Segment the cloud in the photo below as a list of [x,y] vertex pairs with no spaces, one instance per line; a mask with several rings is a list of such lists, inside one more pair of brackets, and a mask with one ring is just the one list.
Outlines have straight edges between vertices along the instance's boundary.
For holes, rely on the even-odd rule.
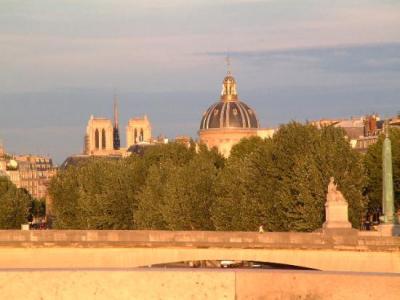
[[[339,73],[348,72],[384,72],[389,71],[400,72],[400,43],[393,43],[391,44],[378,44],[352,45],[336,47],[322,47],[306,48],[290,49],[255,51],[238,51],[230,52],[230,56],[234,59],[247,61],[244,63],[256,63],[270,66],[274,64],[288,63],[294,66],[305,66],[311,68],[319,68],[326,71]],[[226,52],[210,52],[205,55],[221,57],[226,56]]]

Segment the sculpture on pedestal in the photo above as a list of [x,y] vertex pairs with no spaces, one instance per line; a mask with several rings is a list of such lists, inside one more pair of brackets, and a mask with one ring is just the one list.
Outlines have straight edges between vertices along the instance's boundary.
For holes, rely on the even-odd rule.
[[328,185],[328,190],[326,198],[327,199],[325,204],[326,222],[322,225],[326,229],[346,229],[351,228],[351,224],[348,220],[348,204],[342,193],[337,189],[337,184],[332,176]]
[[347,202],[343,195],[340,191],[337,190],[337,185],[335,182],[334,177],[330,177],[330,181],[328,185],[327,202]]

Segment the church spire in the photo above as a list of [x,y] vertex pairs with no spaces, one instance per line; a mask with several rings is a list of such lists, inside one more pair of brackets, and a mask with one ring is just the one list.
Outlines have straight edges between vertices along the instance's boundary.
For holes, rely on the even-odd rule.
[[118,98],[115,92],[114,93],[114,104],[113,109],[114,117],[113,136],[113,147],[115,150],[119,150],[120,149],[120,145],[119,126],[119,121],[118,102]]
[[114,128],[119,128],[119,123],[118,106],[118,99],[115,93],[114,94],[114,106],[113,110],[114,116]]

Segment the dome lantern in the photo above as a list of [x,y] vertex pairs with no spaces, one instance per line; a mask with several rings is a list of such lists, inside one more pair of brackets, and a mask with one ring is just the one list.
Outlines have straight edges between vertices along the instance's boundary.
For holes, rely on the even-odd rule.
[[229,71],[223,82],[221,96],[221,101],[237,101],[238,99],[237,91],[236,86],[236,81]]
[[227,76],[224,78],[222,86],[221,97],[221,101],[237,101],[238,99],[237,91],[236,86],[236,81],[232,75],[231,72],[231,68],[230,59],[228,55],[226,59],[227,63]]

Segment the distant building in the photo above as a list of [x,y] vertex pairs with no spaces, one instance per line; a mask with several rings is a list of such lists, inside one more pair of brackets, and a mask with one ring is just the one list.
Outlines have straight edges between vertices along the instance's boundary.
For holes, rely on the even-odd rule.
[[24,188],[35,198],[40,199],[46,198],[47,194],[47,191],[51,178],[56,174],[57,170],[53,165],[52,159],[48,157],[43,156],[29,155],[25,155],[21,156],[16,156],[15,158],[19,165],[20,183],[19,187]]
[[236,81],[228,69],[228,75],[223,79],[222,90],[220,100],[209,107],[203,115],[201,120],[199,133],[200,143],[206,144],[208,148],[216,147],[220,153],[226,157],[230,155],[232,147],[242,139],[253,136],[259,136],[263,138],[270,138],[274,133],[274,129],[260,129],[259,122],[256,115],[256,112],[245,103],[238,98],[237,87]]
[[0,156],[0,176],[6,176],[15,184],[17,188],[25,188],[34,198],[41,199],[46,198],[48,186],[52,177],[56,174],[57,170],[53,163],[51,158],[45,156],[31,155],[10,155],[6,154],[3,147],[3,152]]
[[332,126],[337,127],[343,129],[350,143],[351,147],[361,152],[365,152],[369,146],[377,142],[379,134],[383,131],[383,125],[384,121],[379,118],[379,116],[374,114],[360,117],[353,117],[349,119],[322,119],[318,121],[313,121],[310,123],[320,128],[327,126]]

